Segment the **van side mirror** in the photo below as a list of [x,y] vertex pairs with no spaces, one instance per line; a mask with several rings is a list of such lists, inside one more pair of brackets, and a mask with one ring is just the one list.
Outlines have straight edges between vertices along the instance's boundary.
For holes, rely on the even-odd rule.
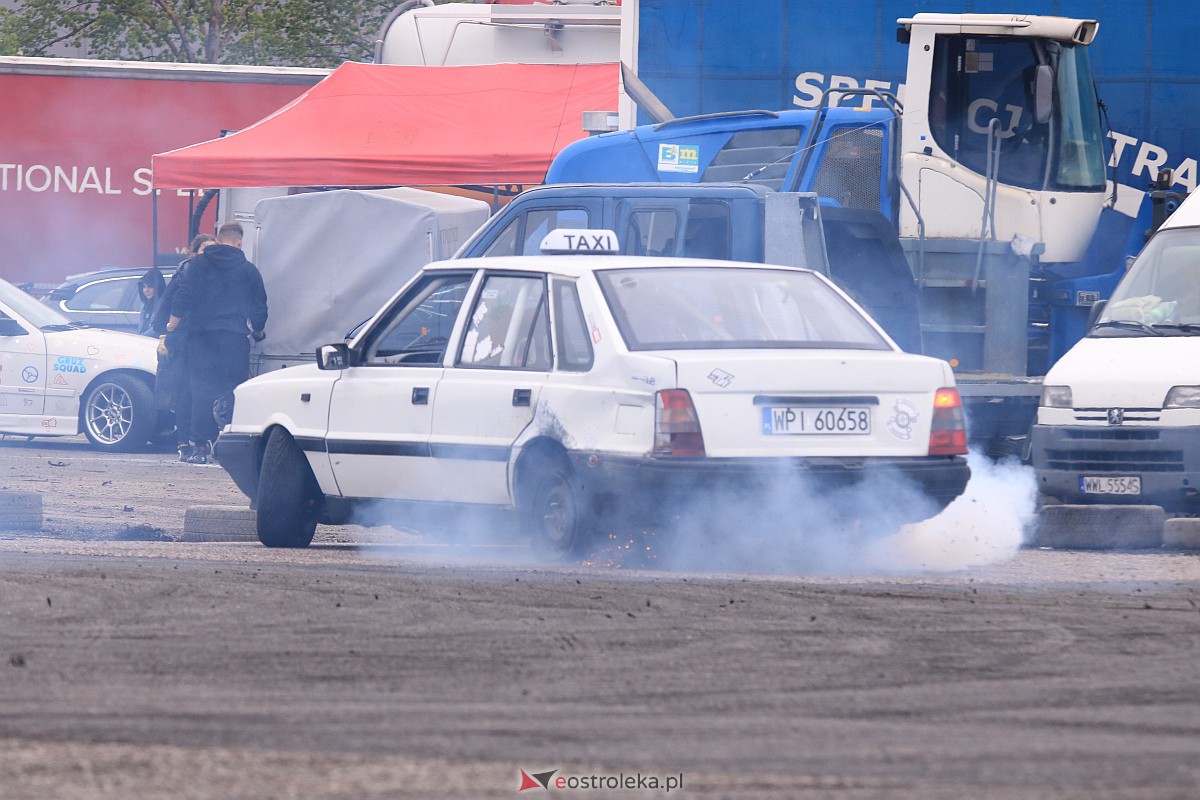
[[343,370],[349,365],[349,348],[343,343],[323,345],[319,347],[316,354],[317,366],[322,370]]
[[1106,304],[1107,300],[1099,300],[1093,304],[1088,314],[1087,329],[1090,330],[1095,324],[1101,315]]
[[1051,120],[1053,108],[1054,75],[1053,68],[1049,65],[1040,65],[1036,67],[1034,86],[1034,109],[1035,121],[1039,124],[1046,124]]

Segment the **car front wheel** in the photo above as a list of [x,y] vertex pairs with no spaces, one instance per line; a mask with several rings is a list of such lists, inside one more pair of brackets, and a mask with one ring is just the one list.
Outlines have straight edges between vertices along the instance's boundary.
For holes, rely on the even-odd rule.
[[306,458],[289,433],[281,428],[275,428],[270,433],[264,452],[258,485],[256,527],[259,541],[267,547],[302,548],[310,544],[314,536],[322,497],[319,487]]
[[125,452],[144,446],[153,435],[158,412],[154,394],[148,385],[139,378],[129,375],[119,374],[103,377],[90,387],[84,401],[82,415],[84,432],[93,445],[103,449]]

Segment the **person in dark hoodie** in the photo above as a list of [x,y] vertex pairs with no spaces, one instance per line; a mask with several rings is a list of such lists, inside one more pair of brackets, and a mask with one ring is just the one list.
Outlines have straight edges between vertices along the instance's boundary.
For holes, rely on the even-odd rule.
[[263,341],[267,316],[267,298],[261,275],[240,249],[244,230],[239,223],[229,222],[218,228],[217,241],[191,260],[172,299],[171,315],[166,327],[171,333],[182,325],[187,329],[186,351],[191,380],[191,424],[190,439],[193,449],[185,459],[191,463],[207,463],[211,457],[211,444],[219,433],[214,411],[218,403],[231,404],[233,389],[249,377],[250,340]]
[[138,282],[138,291],[142,301],[138,333],[142,335],[151,336],[157,336],[153,329],[153,321],[156,313],[162,303],[166,287],[166,282],[160,270],[151,267]]
[[179,460],[185,461],[194,454],[190,436],[191,424],[191,403],[190,374],[185,343],[186,331],[184,327],[178,327],[168,334],[167,326],[171,316],[175,294],[182,283],[180,279],[186,272],[192,260],[210,245],[216,242],[216,238],[209,234],[198,234],[192,240],[188,249],[189,257],[180,264],[173,279],[167,286],[153,320],[154,333],[160,338],[159,357],[156,385],[156,393],[160,395],[160,407],[174,411],[175,431]]

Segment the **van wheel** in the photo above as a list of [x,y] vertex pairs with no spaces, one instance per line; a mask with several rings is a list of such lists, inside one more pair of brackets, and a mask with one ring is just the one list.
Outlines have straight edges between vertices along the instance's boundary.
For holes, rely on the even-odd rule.
[[257,497],[256,531],[259,541],[267,547],[294,548],[308,547],[314,537],[322,496],[319,486],[305,457],[288,432],[281,428],[275,428],[270,433],[264,452],[259,479]]
[[591,524],[583,494],[570,467],[561,461],[550,461],[535,467],[525,519],[530,528],[533,548],[543,558],[554,560],[568,560],[577,557],[586,551],[591,542]]
[[158,413],[155,397],[151,389],[144,381],[130,375],[119,374],[100,378],[88,391],[82,407],[82,419],[84,431],[90,442],[98,448],[115,452],[128,452],[144,446],[153,435]]

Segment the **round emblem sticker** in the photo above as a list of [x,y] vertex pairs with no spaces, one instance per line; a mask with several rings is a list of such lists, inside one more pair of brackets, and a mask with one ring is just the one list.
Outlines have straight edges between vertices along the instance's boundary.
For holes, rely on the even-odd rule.
[[913,428],[920,416],[918,410],[911,402],[902,399],[895,402],[890,416],[887,423],[887,428],[896,438],[906,441],[912,438]]

